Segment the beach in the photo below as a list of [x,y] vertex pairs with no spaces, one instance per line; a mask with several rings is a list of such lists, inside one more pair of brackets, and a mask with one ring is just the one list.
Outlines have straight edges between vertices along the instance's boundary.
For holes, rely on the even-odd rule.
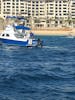
[[[48,35],[61,36],[65,36],[70,34],[74,36],[75,36],[75,28],[53,28],[45,29],[41,29],[37,28],[39,29],[32,29],[31,31],[36,35]],[[1,33],[5,30],[0,30],[0,34]]]
[[36,35],[57,35],[58,36],[67,35],[72,34],[70,35],[75,35],[75,28],[51,28],[49,29],[32,29],[32,32]]

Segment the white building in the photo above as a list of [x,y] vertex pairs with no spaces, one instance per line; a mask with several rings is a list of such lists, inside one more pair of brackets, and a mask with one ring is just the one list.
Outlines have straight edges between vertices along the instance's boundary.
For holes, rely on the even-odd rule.
[[[32,27],[45,27],[43,28],[58,26],[58,27],[67,26],[70,24],[70,25],[74,25],[75,21],[74,23],[75,15],[75,0],[0,0],[0,14],[2,17],[11,16],[21,16],[19,15],[26,17],[28,17],[29,18],[27,22],[29,26],[30,25]],[[74,21],[72,23],[72,24],[69,23],[68,25],[68,22],[70,20]]]
[[75,0],[71,0],[70,7],[70,17],[72,21],[72,26],[74,26],[75,28]]

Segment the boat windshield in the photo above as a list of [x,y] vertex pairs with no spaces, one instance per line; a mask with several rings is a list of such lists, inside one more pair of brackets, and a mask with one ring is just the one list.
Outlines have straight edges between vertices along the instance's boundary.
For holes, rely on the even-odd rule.
[[15,33],[17,34],[14,34],[16,38],[24,38],[24,35],[20,33],[21,34]]
[[22,34],[23,33],[17,30],[15,30],[15,34],[14,34],[16,38],[24,38],[24,35]]

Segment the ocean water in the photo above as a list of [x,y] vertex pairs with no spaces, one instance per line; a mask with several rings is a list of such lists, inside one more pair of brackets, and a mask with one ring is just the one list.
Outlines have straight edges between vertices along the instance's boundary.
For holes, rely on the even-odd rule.
[[[75,38],[69,38],[62,36],[39,36],[44,42],[44,44],[43,48],[28,48],[16,46],[6,46],[0,45],[0,100],[75,100]],[[39,37],[37,36],[36,36],[37,39]]]

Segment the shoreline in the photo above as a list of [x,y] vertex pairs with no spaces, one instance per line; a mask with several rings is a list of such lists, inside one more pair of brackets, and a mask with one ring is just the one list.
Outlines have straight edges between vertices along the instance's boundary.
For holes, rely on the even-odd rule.
[[36,35],[50,35],[48,36],[53,35],[61,36],[64,35],[68,35],[69,31],[51,31],[43,30],[45,31],[41,30],[32,30],[32,32]]
[[[58,36],[67,36],[71,34],[71,35],[75,36],[75,28],[70,29],[72,28],[55,28],[53,29],[34,29],[30,30],[35,34],[33,35],[44,35],[47,36],[45,35],[51,36],[49,35]],[[2,31],[4,30],[0,30],[0,33],[4,32]]]
[[68,36],[70,34],[74,36],[75,36],[75,28],[71,29],[72,28],[66,29],[68,28],[61,28],[57,29],[53,28],[55,29],[41,29],[35,30],[37,29],[32,29],[32,32],[36,35],[47,35],[51,36],[49,35],[60,36]]

